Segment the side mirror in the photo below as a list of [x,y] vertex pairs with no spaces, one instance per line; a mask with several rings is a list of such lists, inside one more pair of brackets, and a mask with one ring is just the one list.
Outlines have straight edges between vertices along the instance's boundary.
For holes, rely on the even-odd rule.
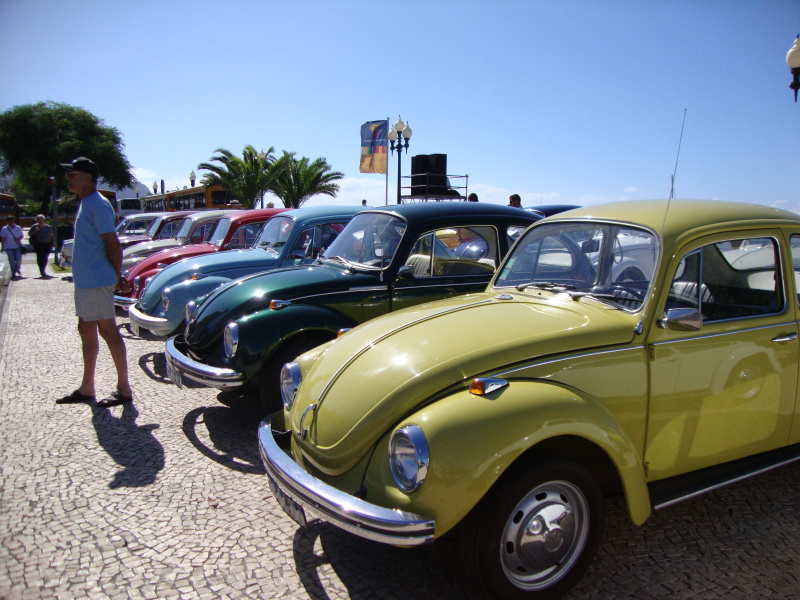
[[411,280],[415,279],[414,271],[414,267],[411,265],[404,265],[399,268],[398,274],[398,279],[406,279]]
[[699,331],[702,327],[702,315],[697,309],[689,308],[674,308],[668,310],[664,319],[660,320],[658,324],[662,328],[666,327],[673,330],[680,331]]

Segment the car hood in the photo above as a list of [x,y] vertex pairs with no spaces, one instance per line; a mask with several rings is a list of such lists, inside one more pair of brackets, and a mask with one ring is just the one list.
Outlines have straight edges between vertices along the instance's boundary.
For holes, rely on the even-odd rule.
[[182,282],[194,275],[217,276],[224,276],[228,272],[244,273],[249,271],[251,273],[272,268],[277,262],[280,257],[262,250],[249,249],[213,253],[201,255],[173,264],[158,273],[150,283],[142,300],[144,308],[149,308],[144,304],[152,298],[157,302],[162,290]]
[[177,239],[169,239],[152,241],[135,244],[128,247],[123,250],[123,258],[127,258],[138,254],[154,252],[173,247],[179,246],[180,244]]
[[[626,343],[632,340],[638,316],[590,301],[575,301],[565,294],[546,296],[505,295],[506,299],[487,292],[439,301],[389,314],[366,323],[342,336],[324,350],[305,374],[291,417],[292,428],[297,432],[301,416],[310,404],[317,404],[309,436],[301,445],[306,455],[326,472],[341,473],[352,467],[398,421],[435,395],[461,382],[466,386],[474,377],[490,374],[545,357],[578,350]],[[308,427],[312,420],[307,416],[303,427]]]
[[150,241],[151,239],[148,235],[144,234],[128,234],[126,235],[119,236],[120,245],[124,248],[136,244]]
[[160,264],[172,264],[183,259],[215,252],[217,249],[213,244],[202,243],[204,244],[195,244],[164,249],[154,253],[132,267],[128,276],[130,278],[134,277],[142,273],[151,271],[156,268]]
[[323,266],[314,265],[308,266],[289,267],[252,275],[235,280],[218,288],[203,301],[187,326],[185,339],[195,353],[201,356],[221,337],[224,327],[230,322],[268,307],[273,299],[288,300],[347,289],[354,285],[358,285],[364,275],[351,275],[345,269],[327,265]]

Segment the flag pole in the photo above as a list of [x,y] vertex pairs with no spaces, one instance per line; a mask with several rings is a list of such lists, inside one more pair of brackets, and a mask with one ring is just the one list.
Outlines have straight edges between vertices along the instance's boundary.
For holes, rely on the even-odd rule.
[[[385,153],[386,159],[385,185],[385,206],[388,206],[388,177],[389,179],[388,170],[388,155]],[[388,136],[389,120],[388,116],[386,120],[387,126],[387,151],[388,149]]]

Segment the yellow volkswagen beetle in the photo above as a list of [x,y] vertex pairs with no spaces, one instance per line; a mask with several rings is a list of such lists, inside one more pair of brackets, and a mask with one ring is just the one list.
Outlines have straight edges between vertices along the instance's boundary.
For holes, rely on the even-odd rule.
[[485,595],[499,599],[559,597],[587,570],[602,537],[605,496],[623,493],[632,522],[642,524],[652,511],[800,458],[800,411],[798,407],[798,270],[800,266],[800,215],[762,206],[724,202],[672,200],[616,203],[566,212],[534,224],[519,238],[485,292],[429,303],[369,321],[287,364],[282,371],[283,410],[260,425],[259,442],[273,493],[289,514],[303,525],[320,518],[364,538],[401,546],[427,544],[449,532],[463,536],[465,568]]

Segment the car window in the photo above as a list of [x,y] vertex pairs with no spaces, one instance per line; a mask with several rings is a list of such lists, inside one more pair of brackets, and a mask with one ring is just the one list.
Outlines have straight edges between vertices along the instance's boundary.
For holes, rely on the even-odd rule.
[[489,226],[475,226],[471,227],[456,227],[437,230],[420,236],[413,245],[405,265],[413,267],[414,277],[486,275],[494,271],[497,265],[499,253],[496,228]]
[[790,239],[790,246],[793,264],[793,268],[795,276],[795,289],[797,290],[798,304],[800,304],[800,234],[793,234]]
[[[224,249],[240,249],[252,247],[264,223],[250,223],[248,224],[240,225],[231,235],[228,243]],[[218,237],[215,230],[214,238]],[[220,245],[215,243],[218,247]]]
[[700,312],[704,322],[709,322],[775,313],[783,310],[777,241],[771,238],[737,239],[706,245],[690,252],[681,259],[672,282],[666,308],[693,308]]
[[[231,226],[231,222],[230,218],[222,218],[217,221],[212,231],[207,238],[209,242],[219,248],[223,243]],[[197,231],[192,237],[193,241],[197,236]]]

